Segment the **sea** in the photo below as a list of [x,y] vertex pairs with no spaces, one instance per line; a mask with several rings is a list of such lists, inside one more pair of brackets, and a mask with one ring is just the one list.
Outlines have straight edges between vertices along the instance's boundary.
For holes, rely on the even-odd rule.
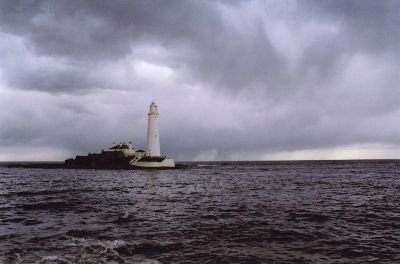
[[174,170],[94,170],[10,168],[0,165],[0,263],[349,263],[400,263],[400,160],[355,160],[351,161],[291,161],[269,162],[215,162],[185,163],[186,167]]

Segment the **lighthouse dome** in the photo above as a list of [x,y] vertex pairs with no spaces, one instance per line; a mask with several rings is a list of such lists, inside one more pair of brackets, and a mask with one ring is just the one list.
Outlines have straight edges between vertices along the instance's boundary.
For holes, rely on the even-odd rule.
[[150,105],[150,109],[148,114],[151,115],[158,115],[157,106],[155,102],[153,100]]

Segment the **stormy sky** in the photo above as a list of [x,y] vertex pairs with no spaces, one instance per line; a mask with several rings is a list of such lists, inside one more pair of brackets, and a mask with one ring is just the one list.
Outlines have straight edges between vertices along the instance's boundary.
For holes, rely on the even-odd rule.
[[147,108],[153,99],[158,104],[162,153],[180,160],[343,159],[354,158],[400,158],[400,1],[294,0],[205,1],[201,0],[114,1],[94,0],[37,1],[0,0],[0,160],[63,160],[78,154],[100,151],[114,142],[133,141],[136,148],[146,148]]

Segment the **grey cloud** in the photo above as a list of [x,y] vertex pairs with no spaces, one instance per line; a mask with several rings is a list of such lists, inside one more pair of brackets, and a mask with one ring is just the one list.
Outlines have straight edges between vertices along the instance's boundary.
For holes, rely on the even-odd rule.
[[398,28],[400,21],[399,13],[400,11],[400,2],[390,0],[386,1],[378,1],[370,0],[362,1],[328,0],[326,1],[305,1],[306,5],[300,5],[306,14],[312,14],[310,18],[317,18],[322,21],[327,21],[339,23],[342,30],[342,40],[348,49],[369,52],[388,53],[396,53],[397,56],[400,48],[396,43],[400,40],[400,32]]
[[[227,22],[223,21],[216,4],[212,2],[182,1],[88,1],[71,1],[67,2],[53,1],[35,1],[28,5],[24,2],[13,2],[5,1],[0,15],[3,30],[26,36],[35,51],[46,56],[60,56],[73,61],[83,61],[83,63],[76,65],[76,72],[84,72],[91,66],[84,61],[114,60],[129,55],[133,46],[142,43],[154,43],[175,51],[176,57],[170,59],[177,62],[178,69],[185,68],[191,79],[207,84],[212,87],[229,91],[239,91],[245,89],[266,91],[273,97],[292,90],[297,86],[297,78],[309,69],[314,70],[317,75],[327,76],[323,66],[331,65],[334,60],[330,60],[336,54],[329,49],[330,58],[324,58],[312,52],[311,56],[305,57],[298,74],[292,76],[288,71],[286,61],[272,46],[260,19],[255,19],[254,26],[244,33]],[[75,87],[87,88],[101,84],[93,83],[84,74],[72,77],[69,71],[54,73],[54,79],[71,77],[72,83],[71,87],[52,83],[51,79],[44,85],[42,73],[34,70],[30,75],[34,84],[42,84],[40,90],[52,92],[59,90],[63,92],[76,92]],[[20,83],[15,83],[16,87],[28,89],[21,77]],[[187,50],[186,54],[180,54],[180,50]]]
[[290,81],[285,60],[274,50],[269,40],[261,26],[256,25],[254,30],[244,35],[233,29],[228,32],[223,32],[211,39],[202,42],[198,48],[199,52],[193,61],[188,61],[194,66],[193,73],[196,79],[205,81],[206,80],[217,88],[224,88],[230,90],[255,89],[278,92],[281,87],[290,87]]
[[7,76],[10,78],[10,84],[21,89],[30,90],[42,91],[52,93],[66,93],[83,92],[89,89],[94,89],[99,84],[90,79],[85,72],[82,72],[78,69],[60,70],[56,70],[49,68],[44,68],[44,69],[32,71],[22,71],[15,73],[11,73]]
[[[334,70],[341,56],[349,56],[345,48],[352,45],[358,48],[368,45],[375,45],[387,52],[389,47],[397,50],[396,40],[400,37],[396,26],[398,21],[396,2],[354,1],[307,1],[298,3],[298,8],[293,15],[309,20],[323,21],[329,19],[340,22],[340,31],[336,39],[321,39],[307,47],[295,74],[288,72],[287,61],[274,50],[261,22],[255,19],[254,26],[244,34],[228,23],[224,22],[215,2],[181,1],[31,1],[2,1],[1,28],[6,31],[25,36],[36,51],[46,56],[62,56],[72,60],[114,60],[125,57],[131,52],[131,48],[139,43],[155,43],[177,51],[176,58],[170,58],[182,67],[188,68],[188,72],[196,81],[205,82],[218,89],[238,90],[256,88],[273,94],[301,86],[298,80],[306,76],[307,71],[312,71],[322,81],[334,75]],[[72,82],[84,89],[90,85],[83,75]],[[54,91],[58,88],[50,83],[43,86],[43,90]],[[35,82],[41,79],[41,73],[31,75]],[[90,64],[81,64],[75,71],[81,71]],[[178,52],[183,48],[189,52],[183,55]],[[59,90],[66,91],[68,87],[59,86]],[[69,72],[57,74],[68,77]],[[74,91],[75,84],[69,90]]]
[[141,40],[161,42],[167,44],[171,41],[178,41],[198,34],[202,27],[213,27],[217,26],[218,17],[207,4],[193,1],[66,1],[57,1],[46,0],[33,2],[19,1],[3,1],[0,10],[2,10],[1,17],[2,28],[6,31],[27,36],[37,52],[47,55],[64,56],[77,60],[88,59],[92,60],[113,59],[123,57],[129,53],[132,42]]
[[[71,60],[113,60],[126,56],[130,52],[133,45],[144,42],[155,43],[176,51],[178,60],[182,66],[188,66],[190,75],[197,80],[207,81],[213,86],[229,89],[242,89],[252,87],[267,89],[282,85],[287,78],[285,61],[274,51],[261,25],[257,25],[253,30],[245,35],[223,23],[214,2],[182,1],[112,1],[76,1],[66,2],[48,1],[34,2],[27,8],[25,2],[5,2],[1,16],[2,28],[6,31],[26,36],[35,51],[46,56],[61,56]],[[51,92],[58,89],[65,91],[68,87],[58,87],[50,82],[40,88]],[[84,89],[89,86],[86,79],[80,76],[81,80],[72,81]],[[183,46],[189,49],[187,57],[180,56],[179,51]],[[35,83],[42,79],[41,73],[32,76]],[[56,74],[67,77],[69,73],[65,72]],[[73,84],[70,88],[72,93],[75,89]],[[89,67],[84,63],[81,67]]]
[[[52,93],[57,92],[76,93],[78,89],[89,90],[94,87],[101,88],[104,81],[100,78],[97,83],[88,73],[95,70],[92,66],[95,61],[103,61],[108,63],[122,59],[129,55],[133,46],[151,44],[165,46],[172,49],[177,45],[191,46],[187,42],[196,42],[201,38],[208,38],[210,32],[203,30],[209,28],[217,29],[220,25],[220,20],[217,13],[207,3],[179,1],[67,1],[1,1],[0,6],[0,29],[8,33],[23,36],[26,40],[26,44],[40,56],[59,58],[65,61],[69,68],[56,70],[48,69],[28,69],[24,72],[15,71],[7,76],[14,87],[19,88],[46,91]],[[178,54],[178,59],[183,57]]]

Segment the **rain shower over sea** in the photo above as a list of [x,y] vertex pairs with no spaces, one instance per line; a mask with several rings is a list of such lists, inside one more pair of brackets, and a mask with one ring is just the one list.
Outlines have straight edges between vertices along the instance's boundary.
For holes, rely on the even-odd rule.
[[0,263],[400,263],[400,160],[361,160],[355,161],[240,162],[214,162],[190,163],[183,169],[157,171],[121,170],[38,169],[0,167]]

